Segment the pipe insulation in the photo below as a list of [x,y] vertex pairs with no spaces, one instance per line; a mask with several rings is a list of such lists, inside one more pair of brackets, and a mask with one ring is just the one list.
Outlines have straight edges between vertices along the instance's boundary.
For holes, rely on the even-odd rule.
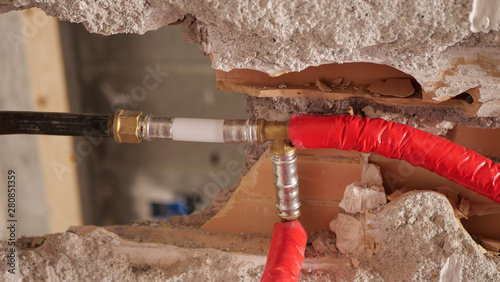
[[294,220],[283,223],[275,223],[273,229],[270,250],[268,255],[265,269],[261,281],[265,282],[276,281],[298,281],[304,259],[304,255],[307,238],[307,234],[300,222],[298,220]]
[[415,166],[420,166],[436,173],[469,189],[500,203],[500,164],[450,141],[432,134],[419,130],[407,125],[391,122],[381,119],[362,118],[348,115],[335,116],[323,115],[292,115],[289,124],[289,136],[295,148],[332,148],[350,151],[353,150],[366,153],[372,152],[389,158],[405,160]]

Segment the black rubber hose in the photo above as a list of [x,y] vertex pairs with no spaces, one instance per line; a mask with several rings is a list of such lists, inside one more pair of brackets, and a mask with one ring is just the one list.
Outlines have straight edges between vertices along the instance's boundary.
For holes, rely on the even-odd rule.
[[113,134],[109,134],[113,118],[113,115],[72,114],[68,113],[31,112],[22,112],[8,111],[6,112],[0,112],[0,135],[11,134],[30,134],[53,135],[84,136],[99,136],[108,137]]

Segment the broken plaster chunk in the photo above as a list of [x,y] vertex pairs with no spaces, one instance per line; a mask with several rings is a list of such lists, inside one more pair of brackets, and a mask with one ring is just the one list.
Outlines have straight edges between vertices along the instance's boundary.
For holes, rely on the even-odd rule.
[[331,88],[319,79],[317,79],[316,83],[316,87],[319,89],[324,92],[332,92],[332,88]]
[[361,182],[365,184],[370,185],[381,187],[383,187],[383,181],[380,170],[380,167],[374,164],[369,163],[365,163],[362,169]]
[[280,84],[277,86],[281,89],[287,88],[287,85],[285,84]]
[[400,97],[404,98],[412,95],[416,92],[411,82],[411,80],[406,78],[407,79],[389,79],[384,82],[382,81],[377,81],[371,84],[368,88],[369,91],[373,93],[378,94],[385,96],[389,96]]
[[386,204],[386,196],[384,191],[377,191],[370,188],[363,187],[361,183],[356,182],[347,186],[342,200],[339,205],[339,206],[347,212],[353,214],[363,212],[367,210],[371,210]]
[[340,213],[335,219],[330,222],[330,227],[331,231],[335,233],[337,239],[336,243],[338,251],[343,254],[350,253],[359,253],[363,251],[363,241],[364,233],[361,221],[357,218],[351,215]]

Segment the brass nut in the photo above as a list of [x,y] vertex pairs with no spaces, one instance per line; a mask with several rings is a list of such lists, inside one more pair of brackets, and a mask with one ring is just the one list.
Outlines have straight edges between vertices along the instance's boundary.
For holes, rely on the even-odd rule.
[[139,122],[142,112],[138,111],[132,111],[118,110],[115,114],[113,124],[113,134],[114,140],[118,143],[140,143],[140,138],[138,132]]

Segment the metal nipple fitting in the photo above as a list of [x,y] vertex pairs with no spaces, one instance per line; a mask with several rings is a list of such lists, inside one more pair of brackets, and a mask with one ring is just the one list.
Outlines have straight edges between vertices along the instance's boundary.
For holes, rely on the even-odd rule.
[[278,212],[278,216],[283,220],[288,221],[296,219],[300,216],[300,206],[298,180],[297,167],[296,163],[297,155],[294,148],[285,155],[277,155],[271,152],[271,160],[273,164],[274,178],[274,182],[276,189],[276,205]]

